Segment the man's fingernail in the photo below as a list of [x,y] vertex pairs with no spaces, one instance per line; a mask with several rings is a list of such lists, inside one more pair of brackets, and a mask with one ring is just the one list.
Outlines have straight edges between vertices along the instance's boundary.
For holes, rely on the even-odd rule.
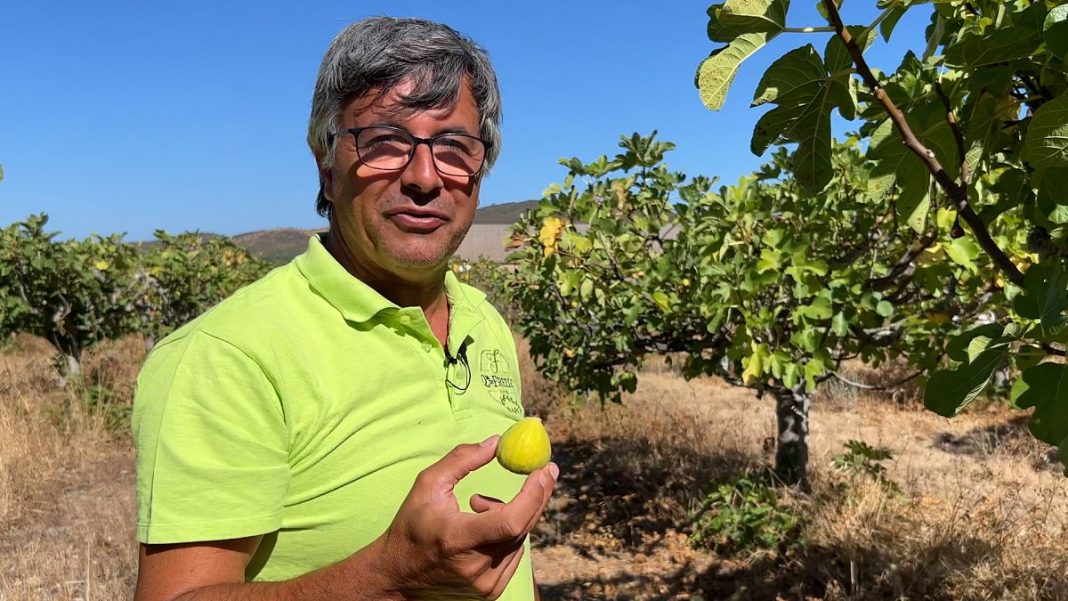
[[554,463],[550,463],[549,467],[549,471],[554,481],[558,479],[559,473],[559,467]]
[[548,481],[546,475],[544,471],[542,471],[539,475],[539,481],[540,485],[544,488],[548,486]]
[[493,435],[488,438],[482,442],[481,442],[479,446],[481,447],[485,447],[490,445],[496,436],[497,435]]

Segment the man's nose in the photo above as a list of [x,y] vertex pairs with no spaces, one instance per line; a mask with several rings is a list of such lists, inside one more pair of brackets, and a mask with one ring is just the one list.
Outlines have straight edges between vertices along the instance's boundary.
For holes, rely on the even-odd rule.
[[426,194],[438,189],[443,185],[440,176],[436,168],[429,143],[418,143],[414,149],[412,158],[409,164],[402,173],[402,185]]

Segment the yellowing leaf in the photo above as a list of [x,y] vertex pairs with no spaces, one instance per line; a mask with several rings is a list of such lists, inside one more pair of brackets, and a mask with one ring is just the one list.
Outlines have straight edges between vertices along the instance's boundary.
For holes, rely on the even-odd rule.
[[110,266],[109,262],[105,260],[99,260],[94,263],[94,267],[99,270],[103,271],[107,270]]
[[927,314],[928,319],[932,324],[936,326],[940,326],[944,325],[950,321],[950,317],[946,313],[938,311],[932,311]]
[[921,252],[916,258],[916,263],[921,266],[928,267],[940,263],[944,257],[944,251],[940,242],[936,242]]
[[755,383],[757,379],[763,372],[762,359],[759,353],[756,353],[750,357],[746,366],[742,373],[741,377],[744,384],[749,385]]
[[670,299],[667,294],[661,291],[657,291],[652,294],[654,301],[657,305],[662,311],[667,312],[670,308]]
[[763,47],[774,34],[759,32],[740,35],[725,46],[714,51],[699,65],[695,79],[703,103],[709,110],[718,111],[722,109],[727,93],[742,62]]
[[551,255],[556,251],[557,245],[557,239],[564,225],[564,221],[557,217],[551,216],[545,219],[539,233],[539,239],[544,246],[544,255],[547,257]]

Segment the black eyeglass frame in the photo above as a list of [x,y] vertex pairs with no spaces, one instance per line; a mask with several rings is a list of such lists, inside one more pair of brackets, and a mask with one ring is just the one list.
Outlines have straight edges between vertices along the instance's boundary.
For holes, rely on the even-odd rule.
[[[430,151],[433,164],[438,173],[447,177],[475,177],[480,174],[485,164],[487,154],[492,147],[491,143],[479,137],[457,132],[448,132],[427,138],[422,138],[414,135],[402,128],[388,125],[375,125],[364,127],[343,129],[328,135],[327,143],[331,146],[337,137],[343,134],[349,134],[353,136],[355,150],[360,161],[365,161],[360,154],[359,147],[355,142],[359,134],[363,131],[371,129],[386,129],[399,132],[411,138],[413,143],[406,160],[402,166],[395,168],[387,168],[377,167],[366,162],[362,163],[370,168],[387,172],[404,170],[410,164],[419,145],[426,144]],[[433,152],[434,144],[438,139],[458,136],[478,140],[483,146],[483,152],[481,161],[477,169],[471,174],[458,174],[443,172],[439,166]]]

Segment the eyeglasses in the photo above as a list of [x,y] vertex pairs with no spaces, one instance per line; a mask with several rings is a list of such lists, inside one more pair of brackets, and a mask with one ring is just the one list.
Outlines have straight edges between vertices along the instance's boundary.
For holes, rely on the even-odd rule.
[[335,136],[351,134],[355,141],[356,152],[361,162],[372,168],[387,171],[402,171],[411,161],[419,144],[426,144],[430,149],[436,170],[443,175],[457,177],[470,177],[476,175],[482,168],[489,143],[477,137],[458,133],[446,133],[428,138],[419,138],[400,128],[391,126],[374,126],[370,127],[345,129],[331,136],[328,142],[332,143]]

